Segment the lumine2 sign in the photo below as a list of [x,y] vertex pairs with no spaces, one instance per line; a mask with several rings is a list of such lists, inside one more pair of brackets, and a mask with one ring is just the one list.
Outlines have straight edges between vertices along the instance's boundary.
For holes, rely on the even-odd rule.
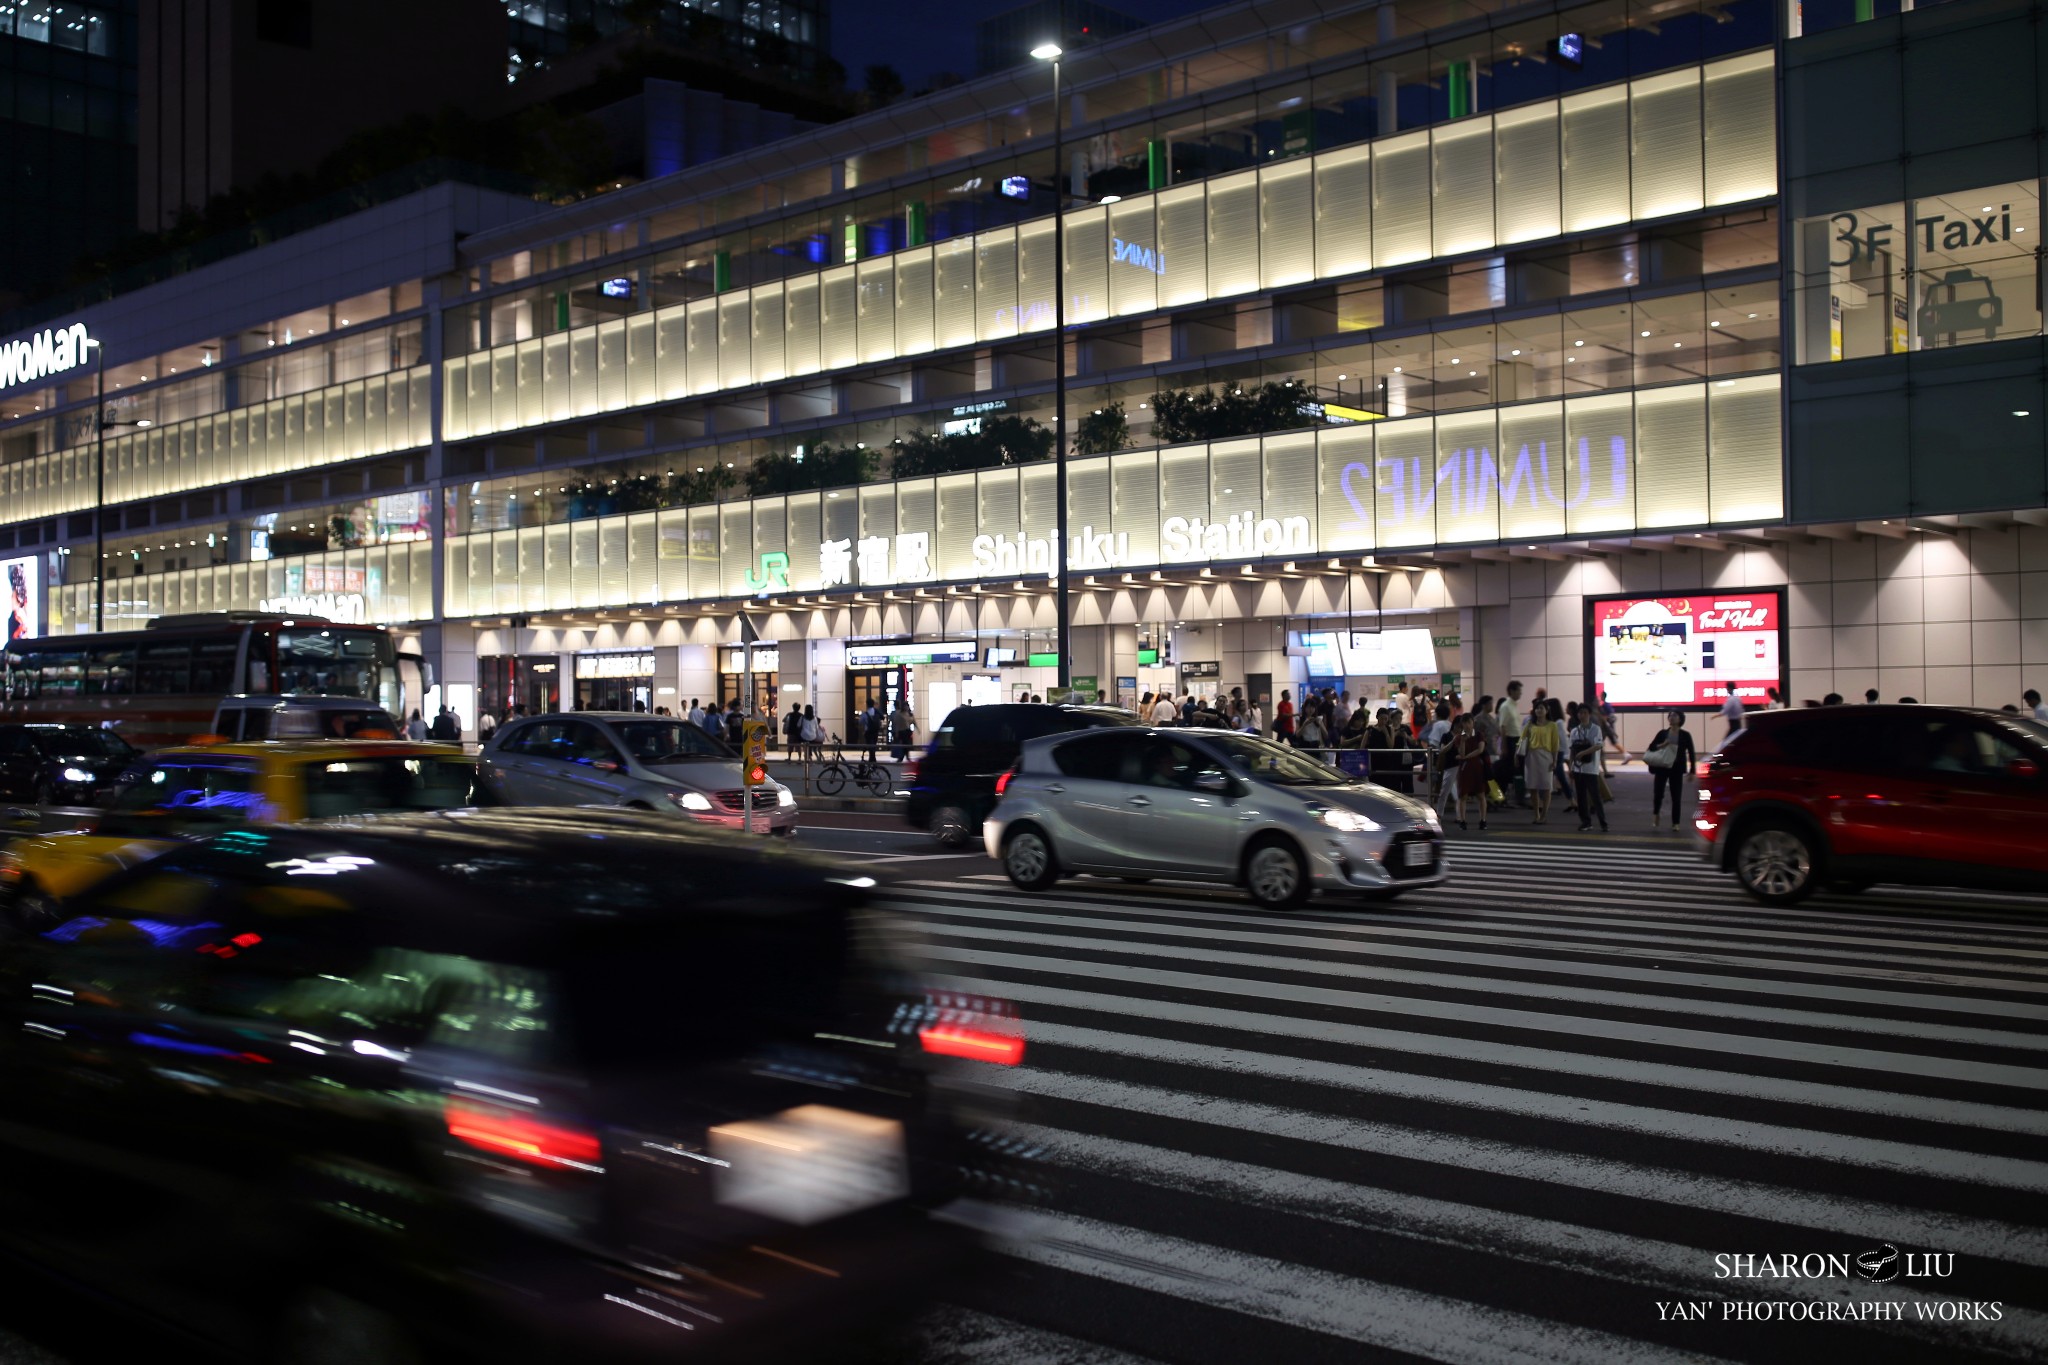
[[74,324],[67,327],[47,329],[28,338],[0,344],[0,389],[56,376],[85,365],[92,346],[96,345],[83,324]]

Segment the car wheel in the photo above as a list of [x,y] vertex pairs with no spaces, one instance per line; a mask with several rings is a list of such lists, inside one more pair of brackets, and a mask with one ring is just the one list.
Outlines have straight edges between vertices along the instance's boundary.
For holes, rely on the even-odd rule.
[[964,848],[971,842],[975,829],[975,823],[967,809],[957,804],[944,804],[935,809],[928,823],[929,831],[940,846],[950,849]]
[[1023,890],[1038,891],[1048,889],[1059,880],[1059,871],[1049,840],[1034,826],[1025,826],[1011,833],[1005,843],[1003,853],[1004,869],[1014,884]]
[[425,1357],[414,1334],[395,1315],[333,1290],[323,1288],[302,1292],[285,1311],[280,1323],[275,1358],[282,1365],[342,1365],[346,1362],[378,1361],[382,1365],[422,1365]]
[[1734,853],[1734,871],[1745,892],[1764,904],[1789,905],[1806,899],[1816,889],[1820,864],[1811,836],[1790,825],[1770,822],[1745,832]]
[[1243,880],[1250,898],[1261,907],[1270,910],[1284,910],[1300,905],[1307,897],[1309,889],[1307,868],[1301,854],[1290,842],[1277,838],[1268,838],[1254,845],[1246,856]]

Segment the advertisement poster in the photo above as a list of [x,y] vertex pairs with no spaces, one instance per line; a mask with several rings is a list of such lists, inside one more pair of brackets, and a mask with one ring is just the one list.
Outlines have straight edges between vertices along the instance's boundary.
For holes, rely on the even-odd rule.
[[39,563],[35,556],[0,561],[0,570],[4,570],[6,621],[6,641],[35,638],[41,635],[39,579]]
[[1706,707],[1722,705],[1731,689],[1744,701],[1761,706],[1767,701],[1766,688],[1780,687],[1783,673],[1783,593],[1773,589],[1657,598],[1595,598],[1589,600],[1591,673],[1594,683],[1616,707]]

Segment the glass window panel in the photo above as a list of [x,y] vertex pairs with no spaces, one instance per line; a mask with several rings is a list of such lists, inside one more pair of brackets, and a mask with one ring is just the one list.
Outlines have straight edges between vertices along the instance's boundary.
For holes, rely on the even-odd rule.
[[719,370],[720,387],[727,389],[742,388],[753,382],[751,369],[752,307],[748,291],[737,291],[718,297]]
[[1433,183],[1433,245],[1437,255],[1457,255],[1494,246],[1494,137],[1491,117],[1481,115],[1436,129],[1431,136]]
[[[984,471],[976,476],[979,505],[979,524],[984,532],[990,534],[998,541],[1008,540],[1014,543],[1015,537],[1024,530],[1017,469]],[[1033,528],[1033,535],[1049,534],[1045,529]],[[995,572],[1008,571],[1006,564]]]
[[1158,561],[1160,512],[1158,456],[1152,451],[1142,451],[1111,456],[1111,522],[1119,537],[1125,538],[1128,563],[1149,563]]
[[584,326],[569,333],[572,412],[578,416],[595,414],[599,409],[597,374],[597,327]]
[[546,527],[543,543],[544,558],[543,571],[547,609],[556,610],[570,608],[575,605],[574,583],[571,568],[571,527],[566,523]]
[[1567,531],[1572,534],[1627,529],[1635,523],[1630,475],[1632,471],[1633,395],[1623,393],[1571,400],[1566,403],[1567,449],[1565,494]]
[[824,272],[821,278],[820,295],[821,366],[828,370],[854,365],[859,358],[857,324],[858,291],[857,267],[849,265]]
[[753,521],[749,502],[737,501],[718,505],[718,582],[720,592],[744,592],[748,573],[755,567],[752,543]]
[[1210,517],[1207,444],[1196,444],[1161,450],[1158,456],[1161,512],[1162,516],[1160,557],[1163,562],[1198,560],[1207,557],[1193,541],[1195,520],[1207,522]]
[[1018,236],[1014,227],[998,227],[975,236],[975,306],[979,312],[979,338],[984,341],[1018,335]]
[[545,557],[542,527],[521,528],[517,534],[518,554],[517,562],[520,608],[524,611],[543,610],[547,604]]
[[751,357],[752,383],[772,383],[786,376],[786,355],[787,333],[784,310],[784,285],[778,283],[757,286],[750,291],[748,320]]
[[1304,158],[1285,165],[1264,167],[1259,173],[1259,233],[1262,284],[1267,288],[1277,288],[1313,278],[1315,272],[1314,169],[1311,160]]
[[1633,215],[1640,220],[1696,210],[1703,205],[1701,118],[1699,71],[1695,68],[1639,79],[1631,84],[1632,190]]
[[973,578],[977,573],[973,542],[980,533],[976,517],[977,501],[976,476],[970,472],[940,476],[936,482],[936,503],[937,531],[934,543],[934,565],[943,579]]
[[1774,61],[1769,50],[1712,64],[1704,72],[1704,107],[1705,200],[1709,205],[1730,204],[1777,194]]
[[1067,294],[1065,320],[1069,325],[1099,321],[1109,316],[1109,281],[1108,208],[1098,207],[1071,212],[1064,217],[1065,235],[1064,265]]
[[1268,436],[1263,439],[1261,496],[1263,516],[1277,519],[1304,518],[1312,529],[1317,520],[1317,457],[1316,434],[1312,429]]
[[726,588],[722,570],[720,517],[718,505],[703,505],[690,508],[688,526],[689,595],[694,598],[719,596]]
[[1259,288],[1258,172],[1249,171],[1213,179],[1208,185],[1207,236],[1210,298],[1219,298]]
[[1256,438],[1214,442],[1210,447],[1207,503],[1211,520],[1225,522],[1236,516],[1245,515],[1255,522],[1263,513],[1262,495],[1261,442]]
[[543,338],[543,387],[546,403],[546,416],[549,421],[562,421],[573,415],[570,380],[569,334],[555,333]]
[[816,586],[819,582],[820,548],[822,537],[821,506],[828,495],[812,492],[792,495],[786,499],[785,514],[786,549],[789,556],[789,575],[792,585]]
[[655,313],[657,389],[660,400],[667,401],[687,395],[687,324],[686,305],[678,302]]
[[1362,146],[1319,155],[1314,163],[1316,274],[1325,279],[1372,268],[1370,146]]
[[446,549],[444,560],[443,611],[445,616],[453,618],[470,616],[469,591],[472,566],[468,546],[468,537],[452,538]]
[[[487,609],[503,613],[517,613],[520,609],[519,552],[518,531],[501,531],[492,535],[492,600]],[[479,600],[475,603],[480,611],[486,608],[486,604]],[[479,597],[472,583],[472,599]]]
[[1436,529],[1440,542],[1492,541],[1501,536],[1497,498],[1498,472],[1494,450],[1497,423],[1493,410],[1472,413],[1442,416],[1436,418],[1436,460],[1434,470],[1436,494]]
[[1158,307],[1159,281],[1168,266],[1158,246],[1156,227],[1156,202],[1152,195],[1144,195],[1112,205],[1108,211],[1109,252],[1108,271],[1109,310],[1117,316],[1150,311]]
[[499,429],[496,423],[491,386],[491,354],[482,352],[471,357],[467,370],[468,392],[468,428],[471,435],[489,434]]
[[656,590],[660,601],[681,601],[691,597],[689,578],[689,513],[683,509],[668,509],[658,513],[659,536]]
[[1706,389],[1704,385],[1673,385],[1636,394],[1636,524],[1643,528],[1695,525],[1709,522]]
[[444,361],[443,426],[444,439],[450,441],[466,439],[470,434],[468,421],[467,382],[468,357],[454,357]]
[[1198,184],[1162,191],[1157,198],[1159,249],[1164,268],[1159,281],[1159,306],[1163,308],[1204,301],[1209,297],[1208,286],[1206,187]]
[[1565,97],[1560,103],[1562,187],[1565,231],[1574,232],[1625,222],[1630,219],[1630,170],[1627,87],[1615,86]]
[[895,260],[891,257],[881,257],[862,262],[857,267],[857,340],[859,357],[864,361],[871,362],[891,359],[897,354],[896,345]]
[[599,581],[596,600],[602,605],[622,605],[630,599],[628,518],[619,515],[599,519]]
[[908,355],[928,352],[934,348],[934,252],[932,247],[922,247],[899,253],[895,258],[896,277],[894,289],[896,304],[896,355]]
[[1565,533],[1564,489],[1566,485],[1562,402],[1519,404],[1499,409],[1498,494],[1501,510],[1501,536],[1506,540],[1558,536]]
[[938,244],[935,249],[935,341],[940,348],[970,345],[975,341],[975,285],[976,245],[973,238],[962,236]]
[[1435,448],[1434,419],[1423,417],[1375,424],[1375,455],[1374,520],[1378,545],[1384,548],[1435,543]]
[[1496,238],[1501,245],[1556,236],[1562,231],[1558,148],[1559,126],[1557,104],[1548,101],[1522,109],[1505,111],[1495,115],[1496,160]]
[[1385,140],[1375,145],[1373,159],[1373,256],[1375,267],[1384,268],[1428,258],[1432,253],[1430,186],[1430,135],[1424,131]]
[[1373,425],[1367,424],[1322,428],[1315,434],[1319,515],[1316,544],[1331,552],[1373,549],[1373,508],[1375,478]]
[[[626,348],[627,402],[634,407],[656,402],[659,397],[658,367],[655,349],[655,314],[648,312],[638,314],[626,320]],[[533,343],[521,342],[520,351],[523,370],[527,349]]]
[[692,395],[713,392],[719,388],[719,373],[718,369],[719,301],[716,297],[691,301],[687,306],[686,323],[686,338],[689,390]]
[[1017,233],[1017,320],[1020,333],[1048,329],[1053,325],[1053,291],[1055,287],[1053,219],[1046,218],[1018,226]]
[[1709,411],[1711,522],[1770,521],[1784,516],[1784,472],[1778,375],[1772,374],[1716,382],[1708,387]]
[[600,411],[616,411],[628,406],[627,353],[627,323],[624,318],[600,324],[597,330],[597,406]]
[[790,280],[786,286],[787,350],[787,372],[792,376],[816,373],[821,365],[820,302],[820,276],[805,275]]

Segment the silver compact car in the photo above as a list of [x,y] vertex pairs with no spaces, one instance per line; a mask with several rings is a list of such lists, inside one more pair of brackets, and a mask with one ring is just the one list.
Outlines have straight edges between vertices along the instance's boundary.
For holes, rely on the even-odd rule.
[[1000,782],[998,804],[984,826],[985,847],[1020,889],[1045,890],[1066,874],[1087,873],[1137,880],[1186,879],[1243,885],[1252,900],[1269,910],[1298,906],[1315,890],[1359,892],[1386,899],[1409,887],[1440,883],[1447,877],[1441,824],[1427,803],[1351,777],[1292,749],[1248,735],[1198,729],[1113,728],[1047,736],[1024,743],[1018,765]]
[[[747,800],[739,757],[734,750],[685,719],[619,712],[577,712],[522,718],[500,728],[479,756],[479,785],[488,800],[511,806],[603,805],[669,812],[706,824],[742,828]],[[797,829],[798,809],[793,791],[772,779],[752,792],[755,831],[785,837]]]

